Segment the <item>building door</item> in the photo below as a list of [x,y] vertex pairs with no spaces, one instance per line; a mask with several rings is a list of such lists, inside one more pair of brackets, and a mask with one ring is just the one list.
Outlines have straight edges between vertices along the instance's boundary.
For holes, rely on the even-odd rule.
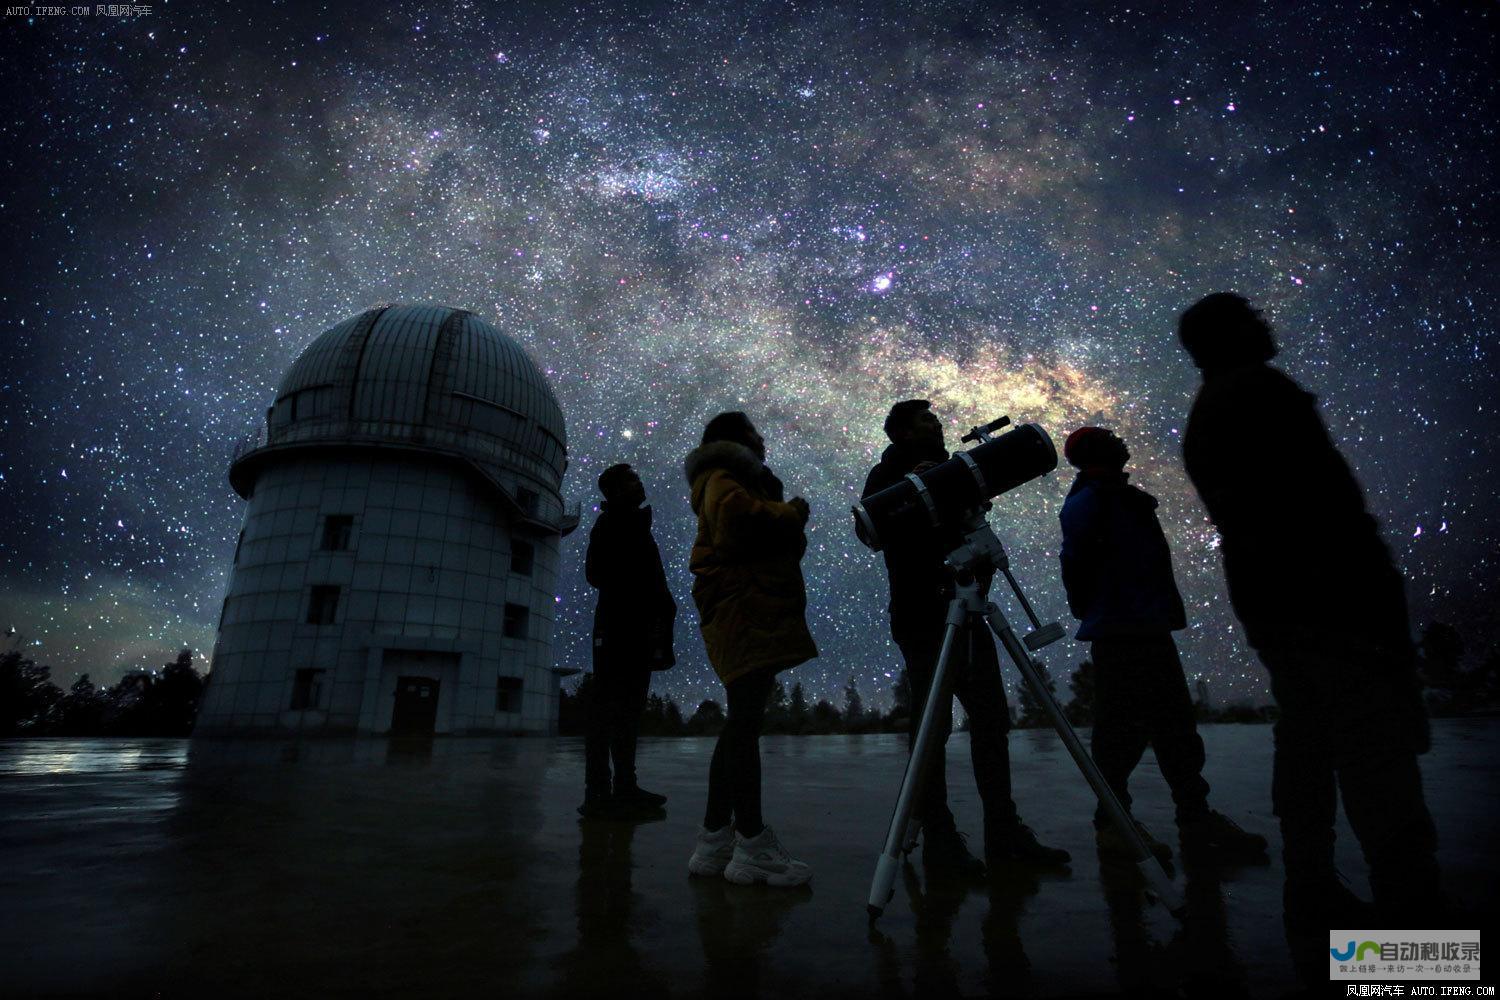
[[417,676],[401,676],[397,679],[390,734],[395,735],[434,734],[437,711],[439,680]]

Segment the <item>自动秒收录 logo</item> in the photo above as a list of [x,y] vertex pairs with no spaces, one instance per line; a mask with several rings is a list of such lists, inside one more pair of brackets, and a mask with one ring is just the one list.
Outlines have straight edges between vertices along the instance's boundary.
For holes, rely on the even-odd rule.
[[1391,930],[1355,929],[1330,929],[1327,941],[1330,956],[1329,973],[1331,981],[1374,977],[1384,979],[1471,980],[1480,978],[1481,968],[1481,931],[1477,929],[1409,929]]

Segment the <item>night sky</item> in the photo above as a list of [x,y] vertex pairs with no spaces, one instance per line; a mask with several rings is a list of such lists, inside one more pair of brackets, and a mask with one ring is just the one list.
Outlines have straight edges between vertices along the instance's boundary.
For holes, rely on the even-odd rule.
[[[234,443],[255,430],[285,368],[321,330],[376,303],[429,301],[470,309],[520,340],[549,376],[567,415],[571,463],[564,494],[584,507],[584,528],[564,541],[556,662],[585,666],[592,597],[581,572],[596,473],[617,460],[641,469],[679,604],[678,667],[656,683],[688,706],[720,693],[698,639],[686,563],[693,527],[680,463],[713,412],[744,408],[766,434],[771,467],[814,509],[806,560],[812,628],[823,654],[786,678],[835,701],[852,674],[867,702],[883,703],[900,660],[887,638],[883,565],[854,539],[848,509],[884,441],[879,423],[894,399],[929,396],[957,439],[961,429],[1003,413],[1064,434],[1087,421],[1116,427],[1134,451],[1134,481],[1159,497],[1191,623],[1181,638],[1188,677],[1206,677],[1215,702],[1269,697],[1225,598],[1214,533],[1181,470],[1179,436],[1197,374],[1175,345],[1175,315],[1202,294],[1233,288],[1266,308],[1283,346],[1277,363],[1317,395],[1407,578],[1415,623],[1452,621],[1479,656],[1497,640],[1500,528],[1497,482],[1497,54],[1495,5],[1235,3],[1185,17],[1091,4],[786,4],[750,2],[629,7],[615,4],[154,4],[140,17],[0,17],[5,264],[0,293],[0,615],[65,687],[81,671],[102,682],[189,644],[207,658],[244,507],[225,479]],[[992,519],[1041,613],[1072,628],[1057,575],[1057,513],[1071,477],[1062,471],[1002,497]],[[1060,684],[1085,651],[1069,640],[1043,655]]]

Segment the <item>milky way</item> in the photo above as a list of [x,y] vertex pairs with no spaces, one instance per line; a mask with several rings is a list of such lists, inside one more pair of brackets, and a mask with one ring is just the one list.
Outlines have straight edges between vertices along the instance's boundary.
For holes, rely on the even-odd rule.
[[[0,474],[0,613],[63,684],[82,671],[101,681],[188,644],[207,656],[243,509],[224,477],[235,442],[255,429],[285,367],[318,332],[377,302],[430,301],[471,309],[520,340],[551,378],[567,416],[571,465],[564,492],[584,505],[585,529],[564,540],[557,662],[584,666],[592,598],[580,571],[596,473],[619,460],[642,470],[678,601],[691,611],[686,556],[693,529],[680,462],[713,412],[744,408],[764,430],[773,468],[814,508],[805,567],[820,657],[791,676],[835,701],[851,675],[867,701],[884,702],[899,659],[886,637],[882,564],[854,541],[847,509],[883,444],[880,419],[893,400],[927,396],[957,434],[1002,412],[1062,435],[1086,421],[1117,427],[1134,450],[1135,481],[1158,496],[1190,617],[1183,660],[1218,700],[1266,700],[1266,685],[1225,600],[1213,530],[1180,470],[1179,431],[1197,379],[1173,341],[1175,314],[1205,292],[1235,288],[1267,308],[1284,348],[1278,363],[1319,396],[1329,427],[1360,475],[1408,581],[1415,623],[1453,621],[1479,656],[1496,641],[1500,522],[1496,501],[1497,326],[1495,9],[1244,3],[1182,17],[1100,5],[738,4],[631,6],[613,4],[296,6],[155,4],[139,17],[2,17],[6,234]],[[1070,478],[1062,471],[1001,498],[993,519],[1039,609],[1071,626],[1056,573],[1057,512]],[[657,683],[687,705],[718,693],[689,612],[680,623],[678,668]],[[1060,681],[1086,651],[1069,641],[1045,656]]]

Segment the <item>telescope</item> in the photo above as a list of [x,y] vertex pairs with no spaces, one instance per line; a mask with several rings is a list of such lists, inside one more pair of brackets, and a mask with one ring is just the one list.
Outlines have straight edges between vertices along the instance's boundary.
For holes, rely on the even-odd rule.
[[1057,451],[1043,427],[1030,422],[997,437],[989,437],[990,432],[1010,423],[1005,416],[972,430],[961,439],[983,441],[976,448],[956,452],[950,459],[920,473],[908,474],[903,481],[869,497],[853,508],[859,541],[877,552],[884,547],[884,539],[917,536],[944,526],[961,527],[972,512],[990,499],[1054,470],[1058,463]]

